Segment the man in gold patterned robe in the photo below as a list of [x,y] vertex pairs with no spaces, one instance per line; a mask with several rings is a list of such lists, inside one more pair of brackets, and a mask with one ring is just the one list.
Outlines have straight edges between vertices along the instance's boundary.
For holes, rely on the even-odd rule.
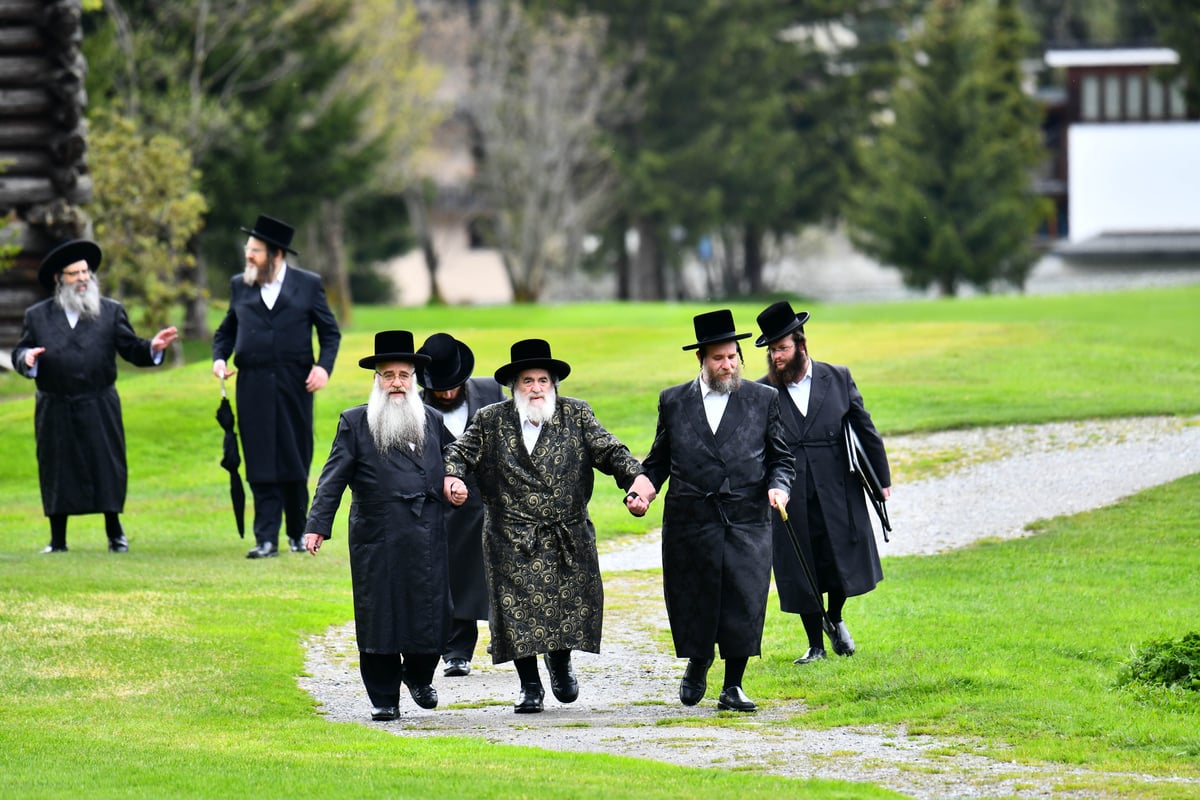
[[475,476],[487,514],[483,535],[484,561],[492,611],[490,622],[493,663],[514,661],[521,684],[516,713],[542,712],[544,695],[536,656],[544,655],[554,695],[563,704],[575,701],[579,689],[571,663],[571,650],[599,653],[603,611],[603,593],[593,525],[586,510],[594,487],[594,468],[613,476],[618,486],[628,491],[625,502],[632,514],[643,514],[656,492],[627,448],[598,422],[589,406],[581,400],[557,396],[557,384],[571,372],[568,363],[552,358],[550,345],[540,338],[519,341],[511,347],[511,362],[495,371],[496,381],[511,388],[512,399],[481,408],[460,437],[445,448],[445,495],[453,505],[462,505],[468,493],[463,478]]

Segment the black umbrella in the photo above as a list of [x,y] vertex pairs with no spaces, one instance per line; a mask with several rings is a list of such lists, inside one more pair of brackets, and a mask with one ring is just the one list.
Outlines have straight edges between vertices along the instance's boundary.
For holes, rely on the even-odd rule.
[[226,393],[224,377],[221,380],[222,399],[216,413],[216,419],[224,431],[222,467],[228,471],[230,476],[230,493],[239,536],[244,538],[245,522],[245,490],[238,470],[241,462],[235,424],[235,417]]

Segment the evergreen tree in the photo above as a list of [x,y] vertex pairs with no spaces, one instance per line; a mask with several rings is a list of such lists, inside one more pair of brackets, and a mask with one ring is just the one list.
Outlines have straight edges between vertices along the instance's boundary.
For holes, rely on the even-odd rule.
[[1189,111],[1189,116],[1194,119],[1200,112],[1200,47],[1196,47],[1200,39],[1200,5],[1194,0],[1144,0],[1145,10],[1152,16],[1161,44],[1172,48],[1181,56],[1177,71],[1184,79],[1184,93]]
[[864,252],[900,270],[906,284],[916,288],[936,287],[943,295],[954,296],[964,281],[986,291],[998,279],[1022,286],[1035,257],[1031,242],[1040,213],[1040,203],[1031,193],[1032,170],[1041,156],[1035,110],[1021,92],[1019,67],[1022,33],[1014,4],[1001,0],[986,37],[994,45],[980,48],[970,32],[960,0],[932,0],[894,101],[895,121],[863,153],[868,179],[854,192],[848,215],[853,239]]

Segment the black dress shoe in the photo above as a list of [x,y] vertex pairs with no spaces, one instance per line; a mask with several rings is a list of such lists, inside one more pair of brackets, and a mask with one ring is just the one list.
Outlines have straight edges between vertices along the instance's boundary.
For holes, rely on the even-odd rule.
[[40,554],[61,553],[69,552],[66,546],[57,547],[53,545],[48,545],[40,551]]
[[755,712],[757,708],[756,704],[746,695],[740,686],[732,686],[723,688],[718,700],[717,706],[719,710],[731,710],[741,712]]
[[469,675],[471,667],[469,660],[462,658],[448,658],[443,673],[445,677],[461,677]]
[[807,664],[826,659],[827,656],[824,648],[819,648],[809,647],[803,656],[795,659],[793,663],[798,665]]
[[274,557],[278,557],[278,551],[277,546],[273,543],[268,541],[260,544],[248,552],[246,557],[250,559],[254,559]]
[[855,643],[843,620],[833,624],[823,619],[822,627],[830,639],[832,648],[835,653],[842,656],[849,656],[855,653]]
[[686,706],[695,706],[703,699],[707,688],[707,673],[712,664],[712,659],[705,660],[689,659],[689,661],[680,684],[680,699],[682,704]]
[[121,553],[128,552],[129,548],[128,542],[124,534],[109,539],[108,544],[109,551],[115,553]]
[[539,713],[543,711],[544,689],[540,683],[523,683],[519,696],[514,708],[515,713],[521,714],[526,713]]
[[294,538],[288,537],[290,551],[296,553],[302,553],[306,551],[302,538]]
[[432,709],[437,707],[438,703],[438,696],[436,690],[431,685],[415,686],[408,687],[411,696],[415,703],[420,707],[426,709]]
[[549,674],[552,691],[557,700],[563,703],[572,703],[577,699],[579,689],[578,684],[571,661],[570,650],[563,653],[544,653],[544,658]]
[[398,707],[394,706],[385,706],[383,707],[374,707],[371,718],[375,721],[391,721],[397,719],[399,715]]

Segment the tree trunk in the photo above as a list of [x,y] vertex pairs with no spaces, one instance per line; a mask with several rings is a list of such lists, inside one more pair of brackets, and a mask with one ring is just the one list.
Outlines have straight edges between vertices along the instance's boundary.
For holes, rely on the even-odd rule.
[[653,221],[643,218],[636,221],[635,226],[638,236],[638,247],[634,258],[633,283],[633,299],[654,301],[665,299],[665,280],[658,229]]
[[439,305],[443,303],[437,279],[439,260],[434,244],[429,222],[423,187],[419,185],[405,190],[404,195],[410,226],[422,251],[429,275],[430,287],[429,305]]
[[763,261],[762,242],[763,234],[760,227],[753,223],[747,223],[743,231],[744,275],[748,291],[752,295],[760,295],[764,292],[763,279]]
[[194,265],[191,269],[193,295],[185,301],[184,337],[189,339],[204,340],[211,338],[211,332],[208,322],[208,283],[206,258],[199,248],[193,246]]
[[324,199],[321,203],[321,210],[318,226],[326,263],[322,265],[321,273],[325,278],[326,286],[332,308],[335,312],[340,325],[345,326],[350,323],[352,316],[352,298],[350,288],[349,275],[344,243],[344,206],[336,200]]

